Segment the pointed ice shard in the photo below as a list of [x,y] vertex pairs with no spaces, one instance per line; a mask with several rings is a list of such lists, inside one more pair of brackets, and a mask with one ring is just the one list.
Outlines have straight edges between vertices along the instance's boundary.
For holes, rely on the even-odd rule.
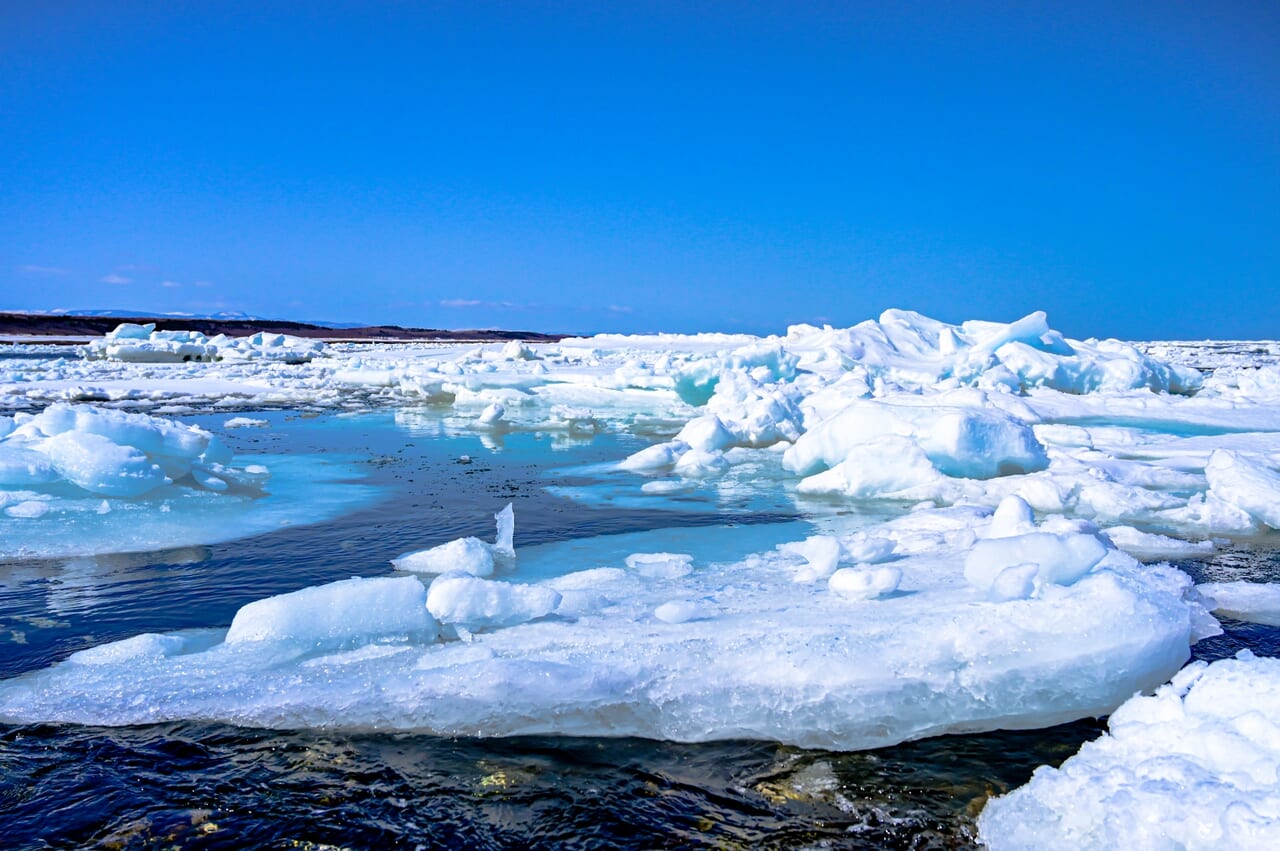
[[513,540],[514,530],[514,513],[512,504],[508,503],[502,510],[494,515],[497,525],[496,539],[494,546],[494,554],[514,559],[515,555]]

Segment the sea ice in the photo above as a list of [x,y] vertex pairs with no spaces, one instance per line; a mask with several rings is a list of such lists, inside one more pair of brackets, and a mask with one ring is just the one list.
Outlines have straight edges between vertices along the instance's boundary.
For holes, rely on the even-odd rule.
[[[112,724],[199,717],[273,726],[315,725],[427,730],[448,735],[541,733],[644,736],[692,741],[748,736],[819,747],[864,748],[940,733],[1039,726],[1103,713],[1176,674],[1194,642],[1218,628],[1185,573],[1135,560],[1193,557],[1211,548],[1205,537],[1264,534],[1280,520],[1280,368],[1231,362],[1207,378],[1184,362],[1203,349],[1066,339],[1038,312],[1011,323],[945,323],[895,309],[850,328],[793,326],[783,335],[604,335],[544,345],[334,345],[309,364],[266,359],[157,365],[114,361],[42,362],[0,375],[0,437],[0,487],[7,531],[60,521],[65,489],[84,490],[83,512],[124,536],[130,508],[178,486],[220,505],[245,497],[257,475],[190,430],[99,428],[53,403],[84,398],[139,410],[176,405],[230,410],[393,407],[406,432],[442,438],[464,432],[497,452],[520,431],[545,436],[549,453],[605,430],[636,436],[628,458],[593,470],[590,485],[552,486],[555,493],[586,503],[669,511],[797,512],[811,521],[603,536],[514,551],[508,519],[495,545],[467,538],[403,557],[395,565],[435,577],[420,609],[446,624],[435,641],[427,631],[367,626],[356,611],[341,647],[308,657],[287,640],[223,642],[222,636],[164,636],[101,654],[101,665],[65,663],[0,684],[0,717],[17,722],[70,720]],[[73,425],[34,435],[27,410],[41,410]],[[151,333],[127,328],[120,343],[141,352]],[[136,498],[91,492],[93,488],[155,488]],[[272,460],[274,490],[289,464]]]
[[[798,524],[658,531],[542,545],[519,559],[520,582],[493,581],[461,573],[439,575],[427,591],[425,610],[442,625],[443,643],[417,627],[422,613],[418,579],[346,581],[248,605],[237,616],[226,641],[190,645],[172,653],[113,663],[110,649],[92,669],[68,662],[0,683],[0,719],[116,724],[195,717],[269,726],[311,725],[420,730],[450,735],[568,734],[638,736],[689,741],[750,737],[814,747],[865,748],[939,733],[1045,725],[1109,711],[1138,689],[1152,688],[1178,671],[1192,642],[1216,629],[1184,574],[1166,567],[1144,567],[1116,551],[1070,585],[1042,583],[1022,599],[992,603],[963,578],[962,564],[991,515],[981,508],[929,509],[833,535],[837,557],[848,550],[896,560],[890,566],[845,568],[823,583],[793,583],[795,551],[777,546],[796,535]],[[721,552],[754,540],[756,549],[735,560],[691,566],[694,553]],[[636,549],[669,538],[678,539],[688,553]],[[1057,564],[1068,544],[1022,554]],[[336,599],[338,614],[313,614],[324,601]],[[125,705],[115,699],[122,688],[135,697]]]
[[85,348],[85,357],[139,363],[164,363],[207,362],[225,360],[257,360],[292,364],[305,363],[324,352],[325,344],[321,341],[281,334],[259,333],[243,338],[228,337],[220,334],[212,338],[195,331],[156,331],[154,323],[141,324],[123,323],[103,337],[90,342]]
[[1135,695],[1111,714],[1108,734],[1085,745],[1059,768],[1040,767],[1025,786],[988,801],[979,819],[980,837],[992,851],[1053,848],[1090,849],[1148,848],[1211,849],[1272,849],[1280,846],[1280,725],[1280,660],[1256,657],[1244,650],[1237,658],[1189,665],[1152,696]]
[[[0,439],[0,558],[83,555],[145,550],[219,541],[294,523],[307,522],[332,516],[331,503],[369,498],[360,485],[343,484],[326,493],[295,493],[301,465],[297,460],[272,459],[273,466],[287,475],[267,494],[271,474],[263,464],[236,464],[230,449],[217,436],[201,428],[158,417],[91,406],[58,403],[35,415],[17,414]],[[335,479],[335,471],[311,471],[313,487]]]
[[1280,627],[1280,584],[1236,581],[1208,583],[1197,586],[1197,590],[1208,599],[1214,613],[1239,620]]

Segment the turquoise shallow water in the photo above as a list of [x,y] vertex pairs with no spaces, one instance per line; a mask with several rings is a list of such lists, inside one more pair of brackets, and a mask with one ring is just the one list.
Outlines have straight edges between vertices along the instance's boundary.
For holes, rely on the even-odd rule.
[[[1093,721],[1046,730],[943,738],[858,754],[805,751],[755,741],[691,745],[631,740],[545,738],[500,740],[268,731],[195,723],[112,729],[65,726],[0,727],[0,846],[7,848],[355,848],[764,847],[949,848],[970,846],[972,818],[987,795],[1024,782],[1038,764],[1061,762],[1102,728]],[[683,528],[804,522],[792,501],[730,490],[683,493],[678,501],[628,498],[598,466],[641,447],[637,438],[607,434],[574,442],[552,435],[510,434],[500,441],[442,427],[434,411],[317,417],[281,412],[262,414],[272,427],[225,432],[243,460],[257,454],[342,459],[359,494],[339,516],[224,543],[81,559],[16,560],[0,563],[0,677],[47,666],[81,648],[145,632],[227,625],[243,603],[306,585],[391,572],[390,557],[465,535],[492,536],[492,513],[510,501],[516,506],[517,547],[666,528],[677,544]],[[1277,562],[1269,551],[1232,550],[1189,569],[1206,578],[1275,579]],[[1228,622],[1228,635],[1200,644],[1196,655],[1213,659],[1245,646],[1275,656],[1277,630]],[[219,431],[226,414],[187,418]]]

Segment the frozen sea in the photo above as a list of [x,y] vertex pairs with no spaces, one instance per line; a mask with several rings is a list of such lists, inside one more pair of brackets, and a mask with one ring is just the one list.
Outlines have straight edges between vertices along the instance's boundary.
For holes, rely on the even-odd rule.
[[[811,678],[823,659],[802,654],[831,636],[795,613],[829,604],[827,575],[805,579],[804,571],[902,569],[892,589],[849,603],[871,613],[940,599],[973,612],[993,604],[928,572],[975,545],[950,527],[942,557],[906,532],[915,516],[933,524],[978,523],[1010,492],[989,484],[1026,476],[1026,494],[1040,494],[1041,470],[978,474],[913,432],[937,471],[893,470],[887,499],[846,478],[839,493],[798,493],[803,473],[782,468],[774,443],[799,444],[781,416],[753,418],[751,390],[739,395],[740,412],[710,403],[738,441],[686,446],[668,469],[618,469],[653,446],[671,446],[709,402],[695,390],[678,399],[663,374],[698,379],[700,358],[755,373],[756,389],[784,379],[766,351],[735,365],[721,356],[755,340],[612,341],[629,355],[613,362],[599,341],[557,364],[547,352],[475,350],[460,377],[446,366],[461,348],[350,346],[317,364],[119,364],[81,361],[67,351],[27,346],[0,353],[5,412],[31,415],[65,403],[152,415],[217,437],[232,454],[229,491],[159,490],[135,497],[85,497],[55,484],[6,506],[48,505],[8,515],[0,576],[0,712],[0,836],[13,848],[752,847],[953,848],[977,845],[977,817],[988,798],[1026,784],[1036,767],[1059,765],[1107,727],[1090,708],[1111,698],[1106,690],[1075,697],[1066,724],[1001,708],[989,721],[938,696],[938,712],[956,711],[954,728],[869,732],[837,713],[795,723],[783,709],[705,711],[674,661],[624,672],[629,680],[670,677],[671,723],[582,712],[572,706],[578,683],[552,684],[546,694],[484,656],[460,664],[514,693],[510,715],[547,703],[566,720],[492,726],[489,718],[423,731],[388,680],[410,681],[424,665],[379,668],[367,648],[396,657],[495,652],[508,661],[577,651],[607,674],[625,657],[668,646],[703,665],[699,641],[739,656],[724,663],[739,702],[787,687],[787,677],[754,684],[753,651],[764,668],[781,664],[768,647],[783,647],[796,675]],[[514,506],[516,562],[495,580],[551,587],[572,601],[545,616],[418,645],[382,634],[246,668],[193,665],[248,603],[354,578],[403,577],[391,559],[469,536],[492,541],[495,512]],[[1073,482],[1057,515],[1168,534],[1187,545],[1163,557],[1197,582],[1280,582],[1280,542],[1264,525],[1244,532],[1176,513],[1197,494],[1192,461],[1132,472],[1143,461],[1205,455],[1204,442],[1252,451],[1272,412],[1199,410],[1192,417],[1142,409],[1117,390],[1127,410],[1054,408],[1080,396],[1042,399],[1040,436],[1064,448],[1048,469],[1070,479],[1082,457],[1109,471],[1106,486],[1145,487],[1165,501],[1105,514],[1103,497]],[[1275,343],[1145,345],[1161,361],[1245,375],[1278,362]],[[1280,628],[1219,616],[1223,634],[1191,642],[1173,663],[1227,658],[1246,648],[1262,656],[1280,656]],[[188,642],[172,660],[127,656],[103,677],[82,682],[72,655],[150,634]],[[270,469],[263,490],[237,492],[235,474],[249,465]],[[741,644],[714,645],[721,623],[740,629],[749,617],[760,627]],[[598,585],[600,570],[644,573],[644,585]],[[1150,689],[1172,674],[1160,660],[1133,680]],[[1085,534],[1042,522],[1050,512],[1036,504],[1040,536]],[[836,539],[845,553],[821,570],[817,549]],[[695,352],[680,371],[660,361],[667,350]],[[627,561],[633,553],[678,553],[689,560]],[[896,553],[873,552],[883,530],[895,530]],[[295,690],[292,708],[253,681]],[[614,623],[624,634],[622,650],[597,638]],[[900,632],[878,632],[891,665]],[[807,423],[838,414],[821,401]],[[1022,605],[1059,591],[1036,585]],[[974,454],[1024,451],[1006,442]],[[880,400],[901,390],[874,388],[864,398]],[[540,364],[565,381],[541,384]],[[991,673],[993,701],[1006,681]],[[680,604],[667,623],[662,602]],[[1212,537],[1213,551],[1190,548]]]

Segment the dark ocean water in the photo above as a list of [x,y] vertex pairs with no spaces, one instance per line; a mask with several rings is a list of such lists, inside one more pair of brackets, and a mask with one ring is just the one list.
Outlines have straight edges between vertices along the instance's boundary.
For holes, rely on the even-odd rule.
[[[123,728],[0,725],[0,848],[961,848],[973,845],[973,820],[987,796],[1022,784],[1039,764],[1059,764],[1103,728],[1097,721],[1084,721],[1047,730],[947,737],[861,753],[809,751],[754,741],[688,745],[629,739],[453,739],[405,734],[343,734],[326,731],[268,731],[192,723]],[[579,442],[549,435],[508,435],[497,452],[474,435],[438,431],[433,419],[376,414],[355,418],[271,413],[272,428],[228,431],[236,452],[357,454],[361,481],[379,488],[380,498],[337,519],[216,545],[85,559],[0,561],[0,677],[42,668],[84,647],[145,632],[228,625],[237,608],[255,599],[349,576],[391,573],[389,558],[464,535],[492,536],[492,513],[510,501],[516,506],[518,547],[611,533],[700,525],[772,523],[795,519],[790,502],[730,504],[692,496],[677,511],[573,501],[547,492],[546,486],[591,486],[583,465],[620,457],[642,445],[634,438],[605,435]],[[1278,562],[1271,551],[1236,549],[1188,567],[1200,579],[1276,579]],[[1197,646],[1197,657],[1218,659],[1246,646],[1269,656],[1280,650],[1276,629],[1227,622],[1228,634]],[[226,416],[190,418],[218,430]]]

